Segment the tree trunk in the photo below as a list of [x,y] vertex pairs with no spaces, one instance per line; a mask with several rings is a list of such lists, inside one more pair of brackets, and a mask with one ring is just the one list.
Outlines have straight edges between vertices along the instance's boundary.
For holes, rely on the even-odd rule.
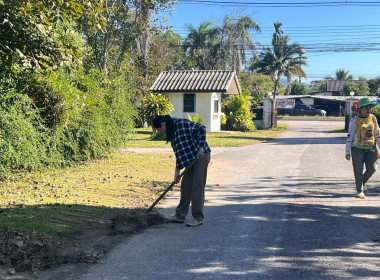
[[140,23],[145,22],[147,23],[145,27],[145,29],[140,36],[136,40],[138,59],[138,63],[141,68],[143,77],[147,77],[148,59],[150,43],[150,27],[149,23],[150,17],[150,12],[149,5],[143,0],[139,2],[140,7],[137,7],[137,17],[140,22]]

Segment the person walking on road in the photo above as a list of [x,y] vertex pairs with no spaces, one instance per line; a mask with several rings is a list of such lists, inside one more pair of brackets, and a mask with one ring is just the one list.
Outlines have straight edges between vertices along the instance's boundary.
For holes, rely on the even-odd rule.
[[181,184],[181,198],[174,215],[168,216],[165,218],[172,222],[184,223],[191,201],[191,207],[193,220],[186,225],[191,226],[197,226],[203,224],[204,216],[203,212],[205,187],[207,175],[207,170],[210,159],[211,150],[206,140],[206,128],[202,125],[186,119],[177,118],[173,118],[168,115],[154,117],[153,127],[157,129],[171,144],[176,158],[176,165],[174,175],[174,180],[178,183],[180,179],[179,173],[182,168],[190,167],[184,174]]
[[[370,102],[369,98],[363,98],[358,101],[357,114],[350,120],[349,129],[346,141],[346,159],[350,160],[352,154],[352,161],[356,187],[358,198],[364,199],[367,192],[367,189],[365,185],[370,178],[375,172],[377,168],[377,156],[376,147],[380,142],[380,137],[379,126],[376,117],[371,112],[371,108],[375,105]],[[363,174],[364,164],[366,169]]]

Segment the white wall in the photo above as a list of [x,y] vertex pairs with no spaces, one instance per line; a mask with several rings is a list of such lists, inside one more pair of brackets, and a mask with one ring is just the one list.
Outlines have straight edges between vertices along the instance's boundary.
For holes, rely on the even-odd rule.
[[[169,93],[169,99],[174,108],[174,111],[170,113],[172,117],[183,118],[188,118],[188,114],[191,116],[197,114],[204,118],[203,124],[205,125],[207,132],[215,132],[220,131],[220,126],[221,104],[221,93],[195,93],[195,112],[189,113],[183,111],[183,93]],[[218,100],[219,106],[217,114],[214,114],[214,100]]]
[[[169,93],[169,100],[173,106],[174,107],[174,111],[171,112],[171,116],[174,117],[179,118],[183,118],[183,94],[181,93]],[[187,119],[187,116],[186,117]]]
[[263,113],[263,129],[267,129],[271,127],[272,121],[272,113],[273,99],[266,99],[264,100]]

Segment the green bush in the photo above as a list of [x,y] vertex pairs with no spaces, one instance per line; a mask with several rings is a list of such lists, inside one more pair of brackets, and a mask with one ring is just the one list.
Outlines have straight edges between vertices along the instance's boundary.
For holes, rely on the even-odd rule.
[[120,147],[126,143],[128,133],[133,130],[133,119],[136,115],[136,111],[132,105],[130,91],[125,82],[120,76],[111,80],[99,73],[92,73],[92,75],[73,77],[77,85],[80,85],[81,90],[75,89],[60,93],[70,103],[62,108],[65,112],[61,121],[57,137],[60,141],[61,145],[61,151],[66,159],[70,161],[79,161],[94,158],[104,157],[111,152],[113,148]]
[[47,165],[58,166],[61,158],[56,149],[49,149],[51,142],[51,138],[48,130],[44,127],[39,115],[39,111],[33,105],[33,101],[27,96],[12,92],[0,97],[0,178],[3,179],[11,176],[13,171],[22,170],[26,170],[30,171],[35,170]]
[[148,125],[152,126],[154,117],[158,116],[159,115],[166,115],[170,114],[170,112],[174,110],[173,106],[170,102],[168,97],[162,94],[156,94],[150,93],[146,98],[142,100],[142,103],[140,108],[143,119],[148,123]]
[[220,117],[221,126],[222,125],[226,125],[227,121],[227,118],[225,114],[222,114]]
[[[42,169],[48,167],[63,167],[74,161],[80,161],[107,156],[113,149],[123,146],[128,139],[128,134],[133,131],[134,119],[136,112],[132,104],[131,90],[123,77],[110,77],[97,72],[84,75],[77,72],[67,73],[63,71],[58,71],[45,76],[38,74],[34,77],[27,73],[7,77],[1,76],[0,82],[0,178],[7,178],[17,171]],[[26,81],[31,82],[30,87]],[[24,88],[19,85],[25,84]],[[39,94],[37,89],[41,89]]]
[[186,115],[188,115],[188,119],[193,122],[200,123],[198,124],[203,124],[204,119],[203,117],[198,115],[198,114],[191,116],[188,114]]
[[250,111],[250,103],[249,98],[242,95],[238,95],[236,96],[232,96],[226,99],[223,104],[223,111],[226,117],[226,124],[223,128],[227,130],[248,131],[254,131],[256,128],[252,121],[253,115]]
[[377,105],[375,106],[371,109],[371,113],[375,115],[379,123],[380,119],[380,105]]

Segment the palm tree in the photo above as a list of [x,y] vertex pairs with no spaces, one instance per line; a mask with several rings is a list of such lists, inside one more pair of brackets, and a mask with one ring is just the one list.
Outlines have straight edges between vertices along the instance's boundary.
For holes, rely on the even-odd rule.
[[186,52],[188,56],[188,62],[189,66],[196,67],[201,70],[205,70],[214,69],[217,61],[215,56],[216,48],[219,36],[219,28],[213,27],[214,21],[209,21],[200,24],[198,28],[196,28],[191,25],[186,26],[189,32],[185,41],[184,47]]
[[331,76],[326,77],[326,79],[344,80],[353,80],[353,76],[350,74],[349,73],[350,71],[342,69],[337,69],[339,70],[336,70],[335,74],[335,78],[334,78]]
[[[272,38],[272,48],[264,48],[264,51],[260,53],[257,61],[251,66],[251,70],[257,70],[257,72],[271,76],[274,81],[274,97],[275,97],[280,80],[282,76],[286,77],[290,85],[293,75],[301,77],[307,77],[302,67],[307,65],[307,59],[304,55],[304,51],[298,43],[289,44],[290,38],[288,35],[284,36],[281,29],[282,23],[278,22],[274,23],[275,31]],[[287,94],[289,95],[290,91],[290,87],[288,85]]]
[[246,59],[246,50],[251,50],[256,56],[256,50],[252,41],[252,37],[249,33],[250,30],[254,30],[260,33],[261,29],[260,26],[250,17],[246,16],[242,16],[236,19],[229,17],[227,14],[224,19],[223,25],[221,29],[222,52],[222,56],[224,59],[224,65],[230,65],[233,70],[240,71],[241,65],[247,62]]

